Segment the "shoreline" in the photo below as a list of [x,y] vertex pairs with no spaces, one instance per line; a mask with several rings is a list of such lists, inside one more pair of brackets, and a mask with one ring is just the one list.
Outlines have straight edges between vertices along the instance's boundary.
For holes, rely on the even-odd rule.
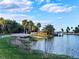
[[[62,59],[63,58],[63,59],[77,59],[66,55],[49,54],[48,56],[49,59],[52,59],[53,58],[53,59],[56,59],[59,58],[59,59]],[[32,59],[32,56],[33,58],[42,59],[42,56],[46,54],[43,53],[43,54],[40,54],[40,52],[38,50],[37,53],[32,53],[31,55],[26,53],[26,54],[24,53],[26,55],[26,58],[27,58],[27,55],[29,56],[30,59]],[[7,43],[5,43],[5,46],[8,43],[7,40],[6,40],[7,38],[5,37],[3,40],[4,42],[7,42]],[[19,55],[21,54],[22,51],[18,51],[16,54],[18,55],[18,53],[20,53]],[[12,38],[8,38],[8,40],[11,40]],[[13,48],[11,50],[8,51],[12,51]],[[16,48],[16,49],[20,49],[20,48]],[[10,46],[13,46],[13,45],[10,45]],[[16,50],[13,50],[13,51],[16,51]],[[34,57],[34,55],[36,56]],[[14,53],[11,53],[14,54]],[[17,59],[16,57],[15,57]],[[39,57],[41,57],[39,58]],[[1,38],[2,39],[2,38]],[[2,45],[2,44],[1,44]],[[15,47],[14,48],[15,48]],[[6,48],[7,49],[7,48]],[[26,55],[27,54],[27,55]],[[23,55],[22,55],[23,56]],[[6,59],[6,58],[5,58]],[[23,58],[22,59],[23,59]]]

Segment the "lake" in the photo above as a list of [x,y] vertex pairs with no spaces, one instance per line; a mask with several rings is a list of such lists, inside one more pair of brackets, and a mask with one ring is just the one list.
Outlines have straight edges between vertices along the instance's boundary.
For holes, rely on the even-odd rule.
[[47,40],[43,39],[36,41],[34,41],[33,44],[32,48],[36,50],[41,50],[45,52],[57,54],[62,55],[66,55],[74,57],[79,58],[79,36],[73,35],[65,35],[62,37],[55,37],[51,39],[45,39]]

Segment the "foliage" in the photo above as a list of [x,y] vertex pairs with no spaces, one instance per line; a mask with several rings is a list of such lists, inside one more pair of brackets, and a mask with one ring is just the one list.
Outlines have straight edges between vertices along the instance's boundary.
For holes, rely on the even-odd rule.
[[[29,21],[26,19],[25,18],[22,22],[22,24],[17,23],[16,21],[2,18],[0,18],[0,33],[6,34],[13,33],[24,33],[22,32],[26,33],[27,31],[27,33],[36,32],[40,31],[41,23],[39,23],[35,24],[33,21],[29,20]],[[47,25],[43,30],[44,32],[48,32],[46,33],[50,35],[51,33],[51,36],[54,32],[54,27],[51,25]]]
[[36,26],[35,23],[32,23],[34,22],[30,20],[29,22],[27,19],[25,19],[22,21],[22,25],[13,20],[5,19],[1,17],[0,20],[0,33],[6,34],[13,33],[23,33],[21,32],[27,33],[25,32],[29,33],[34,32],[40,31],[39,30],[41,26],[41,24],[39,22]]
[[25,34],[27,29],[28,31],[28,21],[26,19],[22,21],[22,25],[24,29],[24,32]]
[[[37,23],[37,27],[40,28],[41,26],[41,24],[39,23]],[[39,30],[40,30],[40,29],[39,28]]]
[[65,29],[61,28],[61,31],[64,32],[64,30]]
[[66,29],[67,34],[68,33],[70,32],[70,28],[68,26]]
[[48,24],[48,25],[43,28],[43,31],[47,33],[49,35],[53,35],[54,34],[54,30],[55,30],[53,26],[53,25]]
[[16,21],[8,20],[7,18],[7,20],[3,18],[0,18],[0,33],[6,34],[11,33],[18,33],[23,31],[23,27],[18,23]]
[[75,33],[79,33],[79,25],[76,27],[75,27],[74,31]]
[[22,23],[23,29],[24,27],[24,30],[25,34],[27,29],[27,33],[36,32],[41,28],[38,27],[42,25],[39,23],[37,24],[39,25],[35,25],[32,21],[23,20]]
[[37,27],[41,27],[41,24],[39,23],[37,23]]

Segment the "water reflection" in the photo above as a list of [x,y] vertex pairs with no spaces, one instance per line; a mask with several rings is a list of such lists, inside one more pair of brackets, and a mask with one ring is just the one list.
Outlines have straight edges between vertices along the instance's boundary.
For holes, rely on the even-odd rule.
[[32,48],[36,50],[41,50],[47,53],[61,54],[66,55],[77,57],[79,57],[79,44],[78,46],[79,42],[79,36],[71,35],[66,35],[62,37],[56,37],[49,39],[37,39],[37,41],[33,41],[33,45]]
[[45,39],[45,52],[50,53],[53,51],[54,45],[53,47],[54,38],[49,38],[51,39]]

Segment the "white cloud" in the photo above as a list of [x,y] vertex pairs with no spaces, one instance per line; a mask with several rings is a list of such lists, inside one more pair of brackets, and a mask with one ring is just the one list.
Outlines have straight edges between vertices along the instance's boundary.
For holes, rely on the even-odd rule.
[[4,0],[0,2],[0,10],[5,10],[14,12],[12,11],[16,12],[17,11],[27,11],[27,12],[32,10],[33,6],[32,8],[32,3],[34,2],[26,0],[20,0],[22,1],[18,0]]
[[50,4],[47,4],[41,7],[40,10],[50,12],[60,13],[67,12],[71,12],[73,10],[74,6],[61,6],[57,4],[53,4],[49,3]]
[[22,1],[18,0],[4,0],[0,2],[0,4],[2,4],[6,5],[14,3],[14,4],[18,4],[19,5],[20,4],[29,5],[33,2],[26,0],[20,0]]
[[36,1],[38,5],[39,5],[44,2],[45,3],[50,3],[52,1],[50,0],[35,0],[35,3]]

